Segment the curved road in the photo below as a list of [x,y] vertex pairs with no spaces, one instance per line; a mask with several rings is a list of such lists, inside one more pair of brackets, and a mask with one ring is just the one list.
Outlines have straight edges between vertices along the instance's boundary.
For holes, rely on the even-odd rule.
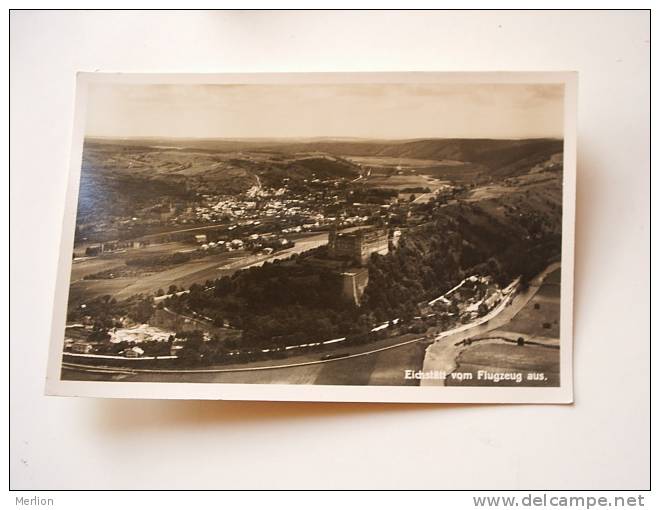
[[[481,319],[478,324],[471,324],[469,328],[465,329],[458,328],[444,332],[437,336],[435,342],[427,348],[422,370],[443,372],[448,374],[456,368],[456,359],[465,346],[456,344],[466,339],[501,327],[510,322],[517,313],[534,297],[549,274],[560,268],[560,263],[556,262],[551,264],[531,281],[529,287],[525,292],[514,294],[499,305],[489,314]],[[444,385],[444,379],[422,379],[420,385]]]

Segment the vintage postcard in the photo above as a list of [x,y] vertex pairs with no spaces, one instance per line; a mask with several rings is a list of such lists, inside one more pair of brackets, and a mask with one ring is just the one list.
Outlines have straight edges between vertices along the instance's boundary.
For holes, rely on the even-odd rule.
[[148,75],[82,73],[78,75],[72,162],[64,223],[46,390],[48,394],[97,397],[390,402],[461,402],[572,403],[572,314],[574,210],[576,159],[576,73],[327,73]]

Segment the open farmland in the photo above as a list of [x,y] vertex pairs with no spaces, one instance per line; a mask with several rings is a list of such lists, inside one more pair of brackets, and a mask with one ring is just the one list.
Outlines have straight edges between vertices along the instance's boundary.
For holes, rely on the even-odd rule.
[[507,179],[496,183],[482,185],[474,189],[466,199],[469,202],[477,202],[513,194],[519,194],[542,193],[545,200],[551,200],[557,203],[561,203],[562,181],[562,175],[555,172],[545,172],[532,175]]
[[225,266],[235,259],[241,257],[240,253],[232,252],[212,255],[207,258],[189,261],[173,268],[136,278],[134,282],[112,296],[119,300],[125,299],[138,294],[154,294],[160,287],[164,289],[173,284],[179,287],[187,288],[194,283],[204,282],[209,271],[220,277]]
[[[122,300],[138,294],[148,295],[154,294],[160,289],[166,289],[171,285],[187,289],[194,283],[201,283],[225,276],[229,276],[238,270],[261,264],[265,262],[288,257],[295,253],[301,253],[327,243],[327,232],[300,237],[294,246],[269,255],[256,255],[243,251],[238,251],[208,255],[207,257],[192,260],[157,272],[146,271],[130,276],[121,276],[113,278],[79,280],[71,281],[69,302],[71,306],[76,306],[93,298],[106,295]],[[80,262],[89,271],[96,267],[103,269],[124,267],[128,252],[114,254],[101,263],[91,259]],[[161,253],[152,247],[150,253]],[[77,274],[83,274],[83,270],[77,269]],[[135,250],[131,250],[134,257]],[[74,268],[78,265],[74,262]]]
[[188,288],[194,283],[203,283],[208,280],[229,276],[239,270],[261,265],[265,262],[286,258],[296,253],[301,253],[327,243],[327,233],[312,235],[308,237],[300,238],[293,247],[268,255],[255,255],[242,251],[232,252],[216,256],[219,257],[226,256],[218,262],[194,266],[188,266],[193,263],[185,263],[188,267],[184,270],[174,273],[172,282],[179,287]]
[[368,166],[388,168],[414,169],[438,166],[438,165],[457,166],[463,165],[464,162],[447,160],[440,161],[431,159],[421,159],[401,157],[375,156],[351,156],[346,158],[349,160],[364,166]]
[[71,283],[81,280],[86,276],[124,266],[124,262],[115,257],[95,257],[91,258],[78,260],[74,260],[72,264],[71,275]]
[[365,185],[372,187],[386,188],[399,190],[408,188],[427,187],[432,190],[439,189],[447,183],[422,174],[411,174],[409,175],[400,175],[382,176],[378,175],[370,177],[364,181]]
[[133,256],[142,255],[163,255],[179,251],[184,251],[194,249],[191,245],[183,243],[176,243],[175,242],[151,245],[137,249],[128,249],[116,252],[104,253],[95,257],[85,257],[74,259],[72,263],[71,282],[75,282],[91,275],[116,268],[120,268],[124,266],[127,259]]
[[[208,279],[229,274],[235,270],[231,263],[244,258],[246,254],[241,252],[232,252],[211,255],[202,259],[193,260],[158,272],[148,271],[137,273],[131,276],[122,276],[111,278],[78,280],[71,283],[69,299],[70,306],[76,306],[96,297],[108,295],[118,300],[125,299],[138,294],[148,295],[155,294],[160,288],[165,290],[171,285],[186,288],[194,283],[202,283]],[[114,267],[127,267],[123,265]]]
[[[463,351],[458,357],[456,372],[471,373],[473,379],[446,379],[446,386],[559,386],[559,349],[544,346],[532,345],[518,346],[514,344],[501,342],[480,342]],[[519,384],[514,381],[502,381],[496,382],[477,378],[479,370],[494,373],[512,373],[519,372],[523,374],[523,382]],[[545,378],[541,380],[526,380],[527,373],[542,373]]]
[[560,312],[560,269],[551,274],[531,300],[502,330],[507,332],[522,333],[530,339],[537,337],[559,338]]

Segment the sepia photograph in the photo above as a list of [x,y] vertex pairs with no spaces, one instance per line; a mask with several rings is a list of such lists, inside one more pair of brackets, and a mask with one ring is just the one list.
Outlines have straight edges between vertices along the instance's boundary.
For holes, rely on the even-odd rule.
[[124,75],[83,73],[78,76],[76,122],[69,193],[62,246],[47,391],[56,394],[141,397],[140,383],[151,383],[147,395],[169,398],[208,398],[403,401],[571,401],[571,330],[575,146],[574,73],[390,73],[207,75]]

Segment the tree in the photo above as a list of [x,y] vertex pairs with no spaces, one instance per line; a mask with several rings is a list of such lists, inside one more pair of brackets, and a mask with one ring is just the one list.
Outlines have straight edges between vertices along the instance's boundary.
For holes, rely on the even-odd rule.
[[186,340],[181,351],[180,357],[189,361],[198,361],[202,358],[204,339],[202,331],[198,330],[177,333],[177,338],[182,338]]
[[231,278],[225,276],[220,279],[216,280],[215,283],[214,295],[218,297],[226,295],[234,291],[234,284]]
[[481,302],[478,308],[478,316],[481,317],[485,316],[488,312],[488,308],[486,304],[483,302]]
[[89,340],[94,341],[104,341],[109,339],[110,337],[107,330],[99,324],[95,324],[93,329],[89,336]]
[[135,305],[129,314],[136,322],[145,323],[150,319],[153,313],[154,308],[152,299],[140,299]]

